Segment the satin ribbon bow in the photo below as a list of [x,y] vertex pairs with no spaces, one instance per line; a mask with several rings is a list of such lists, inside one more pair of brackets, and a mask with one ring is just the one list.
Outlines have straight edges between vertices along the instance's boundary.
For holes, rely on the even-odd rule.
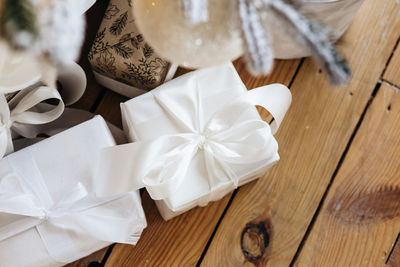
[[[12,132],[28,138],[36,137],[38,133],[34,126],[35,125],[48,123],[58,118],[64,112],[64,104],[60,95],[57,90],[45,86],[41,86],[32,90],[20,91],[8,104],[3,94],[0,94],[0,158],[13,151],[12,136]],[[56,99],[60,102],[55,106],[46,105],[46,107],[51,107],[44,111],[35,111],[31,108],[37,108],[40,103],[49,99]]]
[[[171,122],[176,126],[180,133],[161,136],[153,140],[140,141],[117,147],[107,148],[103,158],[104,165],[110,165],[110,162],[119,161],[118,174],[131,176],[132,184],[123,186],[130,189],[145,187],[153,199],[160,200],[172,196],[178,189],[187,177],[187,173],[192,163],[199,160],[203,162],[207,173],[206,177],[211,192],[224,184],[238,185],[239,179],[251,174],[254,170],[267,163],[271,164],[279,159],[277,152],[278,145],[272,134],[271,127],[259,117],[254,105],[273,106],[280,106],[283,111],[275,113],[275,124],[271,126],[275,131],[290,104],[291,98],[289,90],[284,85],[275,85],[268,88],[260,88],[244,93],[242,98],[232,103],[221,103],[222,108],[206,120],[201,95],[201,89],[197,85],[196,79],[192,79],[191,83],[184,88],[172,86],[152,91],[155,100],[161,107]],[[269,92],[277,91],[285,96],[283,100],[271,97],[264,101],[259,100],[266,95],[260,94],[263,89]],[[135,160],[134,168],[125,167],[122,161],[131,162]],[[248,116],[250,111],[252,115]]]
[[93,193],[89,193],[81,183],[77,183],[71,190],[67,191],[55,201],[49,191],[33,158],[31,153],[22,153],[18,155],[14,153],[6,158],[10,165],[13,172],[0,179],[0,213],[20,215],[15,221],[0,227],[0,241],[21,233],[35,226],[43,242],[51,257],[58,262],[70,262],[85,255],[76,247],[74,238],[89,237],[104,241],[126,243],[133,229],[132,220],[126,212],[106,212],[101,205],[124,197],[124,195],[96,197]]

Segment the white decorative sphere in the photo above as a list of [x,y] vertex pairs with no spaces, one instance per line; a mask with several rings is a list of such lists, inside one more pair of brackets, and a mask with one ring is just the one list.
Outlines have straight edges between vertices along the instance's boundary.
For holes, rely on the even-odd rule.
[[183,15],[182,8],[179,0],[136,0],[133,7],[135,22],[145,39],[155,50],[158,54],[173,63],[181,65],[185,67],[194,68],[206,67],[233,60],[239,57],[243,53],[240,27],[236,7],[236,1],[228,0],[208,0],[209,16],[208,21],[193,25],[187,22]]

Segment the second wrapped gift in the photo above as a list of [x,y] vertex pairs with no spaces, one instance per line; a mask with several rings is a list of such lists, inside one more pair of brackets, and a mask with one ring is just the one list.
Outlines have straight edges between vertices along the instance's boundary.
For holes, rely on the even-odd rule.
[[[132,192],[120,195],[109,195],[110,190],[104,189],[98,183],[97,176],[98,161],[102,148],[115,145],[114,140],[104,120],[97,115],[95,118],[31,146],[9,155],[0,161],[0,266],[39,267],[60,266],[86,256],[114,242],[136,244],[146,223],[138,192]],[[120,181],[118,177],[111,176],[112,183],[116,184]]]
[[[117,168],[110,168],[115,176],[122,177],[128,176],[132,179],[121,179],[131,184],[119,184],[119,193],[127,189],[146,188],[152,198],[156,200],[157,205],[164,219],[169,219],[198,205],[203,206],[210,201],[218,200],[236,187],[262,176],[269,167],[279,160],[278,145],[273,135],[278,128],[291,102],[291,93],[284,85],[274,84],[247,91],[239,76],[231,63],[223,65],[195,71],[168,82],[152,91],[122,104],[122,112],[125,131],[133,143],[107,149],[105,153],[104,166],[113,162]],[[273,116],[275,121],[270,125],[260,118],[255,105],[264,106]]]

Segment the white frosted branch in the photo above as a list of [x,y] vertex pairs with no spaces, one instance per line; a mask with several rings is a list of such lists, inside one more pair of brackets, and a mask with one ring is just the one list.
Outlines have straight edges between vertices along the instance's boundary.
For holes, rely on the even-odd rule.
[[266,30],[262,24],[260,15],[252,0],[238,0],[239,2],[238,6],[239,12],[239,16],[241,21],[242,31],[245,47],[245,57],[248,68],[254,75],[267,74],[271,71],[273,63],[273,55],[267,35]]

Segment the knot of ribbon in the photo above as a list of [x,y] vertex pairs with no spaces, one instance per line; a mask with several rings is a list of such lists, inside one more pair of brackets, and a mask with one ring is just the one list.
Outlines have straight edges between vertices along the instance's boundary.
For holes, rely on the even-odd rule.
[[[50,122],[58,118],[64,112],[64,104],[60,95],[56,89],[44,86],[41,86],[34,89],[21,91],[8,103],[4,96],[0,94],[0,158],[13,151],[12,132],[24,137],[33,138],[38,134],[37,129],[35,129],[34,125],[43,124]],[[57,99],[59,103],[55,106],[46,105],[47,109],[43,111],[37,109],[40,103],[49,99]]]
[[76,238],[88,237],[104,241],[126,243],[132,231],[133,220],[127,212],[112,212],[112,214],[104,214],[105,209],[101,206],[113,201],[124,201],[125,195],[118,195],[98,197],[88,191],[82,183],[77,183],[69,190],[63,191],[62,195],[57,194],[57,201],[50,193],[31,153],[14,153],[5,158],[11,167],[12,172],[5,176],[0,178],[0,214],[21,215],[14,221],[5,225],[0,222],[0,241],[17,235],[35,226],[43,242],[51,257],[58,262],[70,262],[85,255],[76,245]]
[[199,135],[199,140],[198,145],[197,143],[199,149],[202,150],[203,150],[205,145],[206,145],[208,140],[206,139],[208,138],[203,135]]
[[[190,84],[183,88],[172,86],[151,91],[155,100],[172,124],[179,130],[177,134],[162,135],[152,140],[141,140],[126,145],[108,148],[103,159],[105,165],[109,165],[118,158],[120,170],[110,169],[122,175],[129,175],[132,181],[130,185],[123,185],[127,188],[134,189],[145,187],[153,199],[157,200],[169,198],[177,191],[187,177],[187,173],[192,164],[202,164],[207,174],[206,178],[211,192],[216,190],[222,185],[232,185],[237,188],[240,179],[252,173],[254,169],[266,164],[271,164],[279,159],[277,152],[278,144],[273,136],[291,102],[291,95],[288,89],[282,85],[275,85],[254,89],[249,92],[243,92],[243,96],[239,99],[230,103],[221,103],[222,107],[210,116],[205,116],[202,92],[197,84],[196,79],[192,79]],[[254,105],[262,105],[269,109],[275,120],[271,126],[260,118]],[[120,161],[127,160],[126,165],[131,166],[132,157],[136,163],[134,168],[125,167]],[[124,190],[121,185],[120,190]]]
[[[243,173],[250,171],[248,168],[258,162],[268,161],[276,155],[278,147],[277,143],[273,137],[269,125],[260,119],[253,119],[240,121],[240,116],[235,116],[245,112],[249,107],[249,103],[237,102],[218,112],[210,119],[203,129],[194,128],[188,133],[162,136],[149,142],[137,142],[133,144],[139,145],[143,144],[147,149],[147,164],[139,168],[143,168],[142,176],[142,182],[149,192],[153,199],[163,199],[172,195],[181,185],[194,158],[199,154],[204,160],[204,166],[208,174],[208,181],[211,192],[223,183],[232,183],[236,188]],[[233,110],[238,114],[226,117]],[[177,118],[176,122],[185,123]],[[167,109],[172,115],[173,109]],[[181,124],[187,126],[188,124]]]

